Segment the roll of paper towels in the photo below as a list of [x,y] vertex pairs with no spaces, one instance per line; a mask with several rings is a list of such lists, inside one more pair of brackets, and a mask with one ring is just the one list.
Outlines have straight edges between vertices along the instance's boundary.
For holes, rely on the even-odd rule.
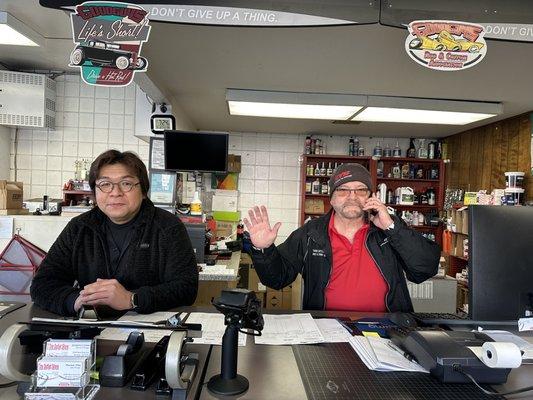
[[482,361],[488,366],[492,368],[516,368],[520,366],[522,361],[522,355],[518,346],[514,343],[496,342],[485,342],[482,346],[483,353],[482,356]]

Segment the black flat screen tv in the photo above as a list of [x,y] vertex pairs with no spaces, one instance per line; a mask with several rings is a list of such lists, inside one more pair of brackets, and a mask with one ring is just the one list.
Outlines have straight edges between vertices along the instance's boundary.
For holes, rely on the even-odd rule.
[[227,171],[229,133],[223,133],[192,132],[184,131],[165,131],[164,136],[165,170],[178,171],[190,171],[222,173]]

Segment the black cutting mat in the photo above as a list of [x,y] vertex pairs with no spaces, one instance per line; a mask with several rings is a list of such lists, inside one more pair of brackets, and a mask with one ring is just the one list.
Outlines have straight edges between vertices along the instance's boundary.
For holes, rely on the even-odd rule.
[[484,394],[472,384],[442,384],[428,374],[411,372],[379,372],[369,370],[356,354],[348,343],[329,343],[317,345],[296,345],[292,347],[308,398],[312,400],[342,400],[355,399],[360,400],[369,399],[378,400],[393,399],[404,400],[435,399],[466,400],[489,399],[504,399],[500,396],[489,396]]

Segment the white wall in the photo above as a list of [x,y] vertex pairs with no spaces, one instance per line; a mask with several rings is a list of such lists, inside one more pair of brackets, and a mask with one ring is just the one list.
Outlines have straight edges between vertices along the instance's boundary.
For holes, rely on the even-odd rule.
[[6,180],[10,178],[9,171],[9,159],[11,139],[11,129],[6,126],[0,125],[0,180]]
[[[147,165],[149,148],[148,143],[138,140],[134,134],[135,84],[118,88],[98,87],[85,84],[77,74],[57,77],[56,122],[56,130],[26,129],[18,128],[17,163],[17,179],[24,182],[24,199],[40,198],[45,194],[54,198],[62,198],[62,185],[74,176],[74,162],[78,159],[86,158],[91,160],[106,150],[113,148],[123,151],[130,150],[136,152]],[[11,150],[10,179],[15,179],[14,159],[15,153],[13,145]]]

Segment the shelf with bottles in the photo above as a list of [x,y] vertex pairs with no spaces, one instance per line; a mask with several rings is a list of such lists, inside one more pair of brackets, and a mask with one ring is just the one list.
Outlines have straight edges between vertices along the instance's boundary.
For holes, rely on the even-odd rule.
[[[373,187],[376,192],[385,185],[386,191],[391,190],[395,196],[397,189],[412,191],[414,204],[395,204],[396,202],[401,203],[397,197],[388,202],[385,196],[385,203],[395,209],[401,218],[402,212],[417,212],[426,215],[437,215],[442,208],[444,200],[444,160],[397,157],[380,157],[382,158],[340,155],[306,154],[301,157],[301,206],[300,221],[301,225],[308,217],[321,215],[327,213],[331,207],[329,201],[329,179],[336,166],[345,163],[360,163],[370,171]],[[391,172],[396,163],[409,164],[409,173],[405,166],[406,179],[382,176]],[[427,223],[421,223],[422,227],[414,229],[433,234],[437,242],[441,242],[442,225],[434,228]],[[410,177],[408,173],[415,174],[419,168],[421,178]],[[378,173],[378,165],[381,161],[382,172]],[[425,178],[427,173],[430,179]],[[316,173],[317,167],[320,172]],[[407,187],[411,189],[403,189]]]

